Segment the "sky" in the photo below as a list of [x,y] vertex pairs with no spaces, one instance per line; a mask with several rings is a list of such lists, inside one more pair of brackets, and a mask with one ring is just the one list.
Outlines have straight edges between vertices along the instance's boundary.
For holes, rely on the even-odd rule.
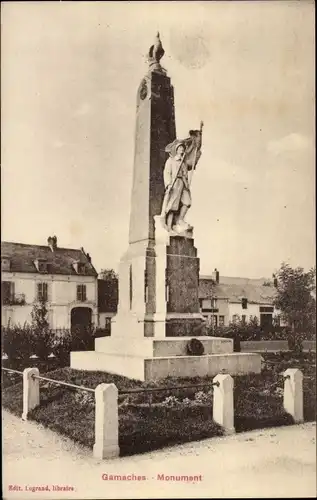
[[146,54],[159,30],[165,51],[161,64],[167,71],[174,86],[177,137],[186,137],[189,129],[199,128],[200,119],[204,121],[202,156],[192,181],[192,205],[186,218],[194,227],[194,235],[202,274],[210,274],[215,267],[225,276],[270,277],[283,261],[307,269],[315,264],[315,132],[314,3],[310,1],[272,1],[263,2],[2,2],[2,147],[2,240],[45,245],[48,236],[56,234],[60,247],[83,248],[91,255],[96,269],[117,268],[121,255],[127,250],[133,166],[137,87],[147,71]]

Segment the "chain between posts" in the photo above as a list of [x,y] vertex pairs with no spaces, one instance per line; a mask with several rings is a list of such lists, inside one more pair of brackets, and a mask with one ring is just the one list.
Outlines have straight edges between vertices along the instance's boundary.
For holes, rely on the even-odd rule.
[[22,375],[23,375],[23,372],[17,370],[11,369],[5,367],[2,367],[1,366],[2,370],[10,372],[15,373]]
[[30,376],[34,379],[37,379],[47,381],[51,383],[55,383],[55,384],[73,388],[89,392],[95,393],[95,389],[89,388],[83,386],[79,386],[74,384],[71,384],[66,382],[56,381],[56,380],[40,376],[34,375],[34,374]]
[[[267,390],[279,385],[280,384],[280,380],[278,380],[274,382],[264,389],[266,389]],[[279,374],[281,375],[279,376],[282,376],[284,380],[289,379],[290,379],[290,375]]]
[[[177,386],[168,386],[156,388],[130,389],[124,389],[119,391],[119,395],[130,394],[134,394],[148,392],[150,393],[155,392],[166,391],[171,390],[194,389],[211,387],[215,386],[219,387],[220,383],[218,381],[205,384],[191,385],[183,386],[185,385]],[[96,389],[88,388],[83,386],[79,386],[75,384],[59,381],[38,375],[32,374],[32,379],[36,379],[46,381],[55,384],[89,392],[94,393]],[[23,375],[22,371],[15,370],[3,367],[1,368],[4,370],[10,372],[17,373]]]
[[119,391],[119,395],[130,394],[142,393],[149,392],[155,392],[171,390],[189,389],[192,388],[204,388],[208,387],[215,386],[219,387],[220,384],[218,380],[217,382],[213,382],[208,384],[190,385],[186,386],[172,386],[155,388],[133,389],[126,389],[128,390],[122,389],[124,390]]

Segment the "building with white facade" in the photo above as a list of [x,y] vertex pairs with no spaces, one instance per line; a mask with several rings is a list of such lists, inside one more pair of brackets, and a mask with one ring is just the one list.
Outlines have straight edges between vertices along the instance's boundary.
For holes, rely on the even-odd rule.
[[257,318],[259,325],[263,328],[270,328],[274,319],[278,321],[279,312],[274,308],[273,301],[276,291],[274,283],[264,278],[258,279],[254,279],[238,277],[223,277],[216,269],[212,276],[200,276],[199,291],[199,295],[201,311],[208,323],[217,326],[227,326],[231,323],[240,320],[247,323],[252,319]]
[[48,237],[46,246],[17,243],[1,242],[2,295],[2,326],[31,323],[31,312],[35,303],[44,298],[48,311],[48,320],[51,328],[70,328],[76,325],[98,324],[98,310],[97,273],[91,262],[89,254],[82,249],[59,248],[57,244],[57,237]]

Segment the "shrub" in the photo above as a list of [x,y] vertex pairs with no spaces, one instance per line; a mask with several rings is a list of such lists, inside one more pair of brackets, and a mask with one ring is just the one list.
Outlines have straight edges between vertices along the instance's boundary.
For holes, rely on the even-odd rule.
[[91,327],[83,327],[77,326],[71,329],[71,351],[79,351],[94,350],[94,329]]
[[29,358],[33,354],[33,350],[34,346],[32,339],[33,332],[30,326],[24,325],[23,329],[19,326],[7,327],[3,327],[1,331],[2,333],[2,353],[7,355],[11,359],[22,359]]
[[289,340],[291,332],[290,328],[286,327],[281,327],[277,325],[273,325],[270,331],[263,330],[263,328],[259,325],[256,317],[246,323],[240,320],[234,323],[230,323],[229,326],[224,326],[209,328],[209,335],[234,339],[235,352],[239,349],[239,341],[271,340]]
[[51,330],[45,327],[42,329],[38,328],[35,324],[31,325],[26,324],[23,326],[3,327],[1,331],[2,333],[2,354],[6,354],[10,360],[14,360],[19,359],[24,360],[28,360],[31,355],[35,355],[42,359],[46,359],[52,353],[58,358],[65,360],[69,358],[69,355],[72,350],[92,350],[94,347],[94,333],[91,329],[87,330],[77,330],[71,331],[67,329]]
[[54,340],[54,336],[49,329],[41,330],[36,329],[32,331],[31,337],[31,341],[33,349],[32,350],[35,355],[42,359],[46,359],[52,352]]
[[207,392],[199,391],[195,394],[195,401],[199,403],[208,404],[208,402],[211,406],[213,402],[213,391],[212,389]]
[[61,360],[65,360],[65,361],[69,359],[70,352],[72,349],[72,338],[70,330],[66,329],[62,329],[55,332],[51,331],[51,334],[53,338],[52,347],[52,352],[55,356]]
[[182,403],[173,395],[169,395],[171,396],[166,397],[164,401],[162,402],[162,406],[171,407],[175,407],[180,405]]

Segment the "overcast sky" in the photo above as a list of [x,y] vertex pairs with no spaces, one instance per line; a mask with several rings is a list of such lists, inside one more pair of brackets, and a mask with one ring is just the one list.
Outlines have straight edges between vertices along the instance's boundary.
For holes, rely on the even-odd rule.
[[267,277],[284,261],[307,268],[314,264],[315,251],[314,132],[314,3],[306,0],[289,2],[99,2],[23,2],[2,3],[2,240],[46,245],[48,235],[57,234],[59,246],[78,248],[82,246],[90,253],[96,268],[117,267],[120,256],[127,248],[133,164],[136,90],[147,69],[145,56],[158,29],[166,52],[161,62],[167,70],[175,89],[177,135],[183,137],[204,119],[203,153],[193,180],[192,189],[193,204],[186,219],[194,225],[195,242],[200,258],[201,273],[209,274],[216,266],[224,276]]

